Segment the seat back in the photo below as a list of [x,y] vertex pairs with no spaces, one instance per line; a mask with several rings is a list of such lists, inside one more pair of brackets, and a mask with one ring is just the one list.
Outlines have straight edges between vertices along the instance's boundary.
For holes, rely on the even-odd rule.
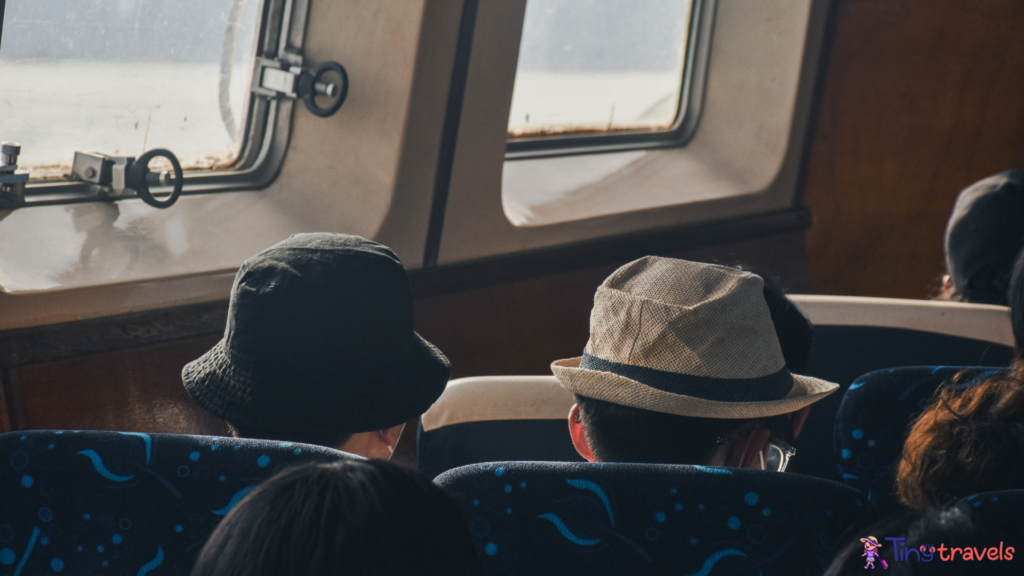
[[958,506],[971,508],[976,515],[984,521],[1013,534],[1024,534],[1024,489],[1013,490],[995,491],[976,494],[965,497],[958,502]]
[[457,493],[471,516],[471,530],[489,575],[640,574],[819,574],[846,539],[848,529],[871,522],[874,516],[870,503],[858,492],[840,484],[801,475],[693,466],[526,462],[501,462],[467,466],[443,473],[434,482]]
[[918,300],[832,296],[791,295],[791,299],[815,326],[812,350],[808,361],[807,374],[841,384],[841,390],[814,404],[797,446],[798,454],[790,464],[792,471],[830,479],[835,479],[832,434],[838,409],[846,388],[860,375],[885,368],[928,365],[966,366],[1007,365],[1012,358],[1014,342],[1008,307]]
[[865,493],[880,512],[885,513],[901,509],[895,490],[895,471],[901,456],[909,426],[930,402],[937,388],[949,381],[959,372],[966,371],[971,375],[969,383],[986,376],[999,369],[974,367],[927,366],[897,368],[872,372],[857,378],[844,395],[836,419],[834,436],[836,469],[844,483]]
[[562,387],[553,376],[493,376],[464,378],[449,382],[443,394],[421,418],[418,433],[418,464],[420,470],[432,477],[450,469],[472,463],[508,460],[583,461],[572,445],[567,426],[567,416],[574,402],[573,395]]
[[271,441],[181,435],[105,432],[24,431],[0,435],[0,572],[15,574],[149,574],[188,574],[205,540],[228,511],[257,484],[283,468],[296,463],[357,458],[352,455],[322,447]]

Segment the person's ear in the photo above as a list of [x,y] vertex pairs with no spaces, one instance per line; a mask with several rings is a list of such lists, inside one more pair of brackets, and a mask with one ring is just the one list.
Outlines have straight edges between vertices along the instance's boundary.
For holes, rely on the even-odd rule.
[[808,405],[790,414],[794,440],[798,437],[802,430],[811,410],[811,405]]
[[377,433],[379,439],[388,449],[392,454],[400,439],[405,423],[403,423],[389,428],[378,430]]
[[759,470],[763,469],[763,451],[772,434],[768,428],[755,428],[737,435],[725,448],[725,457],[723,465],[727,467],[748,468]]
[[568,416],[568,422],[570,434],[573,444],[578,453],[585,459],[590,462],[594,462],[595,460],[584,430],[578,404],[574,404],[571,409]]

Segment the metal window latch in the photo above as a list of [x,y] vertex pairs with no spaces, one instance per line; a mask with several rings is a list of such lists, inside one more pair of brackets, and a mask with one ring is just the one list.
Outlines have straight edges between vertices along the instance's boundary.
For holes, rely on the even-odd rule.
[[[146,203],[157,208],[167,208],[176,202],[182,190],[184,180],[181,166],[178,160],[169,150],[155,149],[145,153],[137,159],[133,157],[110,156],[102,154],[76,151],[72,168],[71,178],[93,184],[97,193],[114,197],[130,196],[136,194]],[[163,157],[170,161],[173,168],[173,173],[167,171],[151,172],[148,168],[149,161],[158,156]],[[169,197],[162,201],[157,200],[149,189],[152,187],[173,187]]]
[[[346,99],[349,85],[346,69],[340,64],[332,61],[324,62],[309,69],[301,67],[301,57],[289,54],[287,60],[272,60],[258,57],[253,78],[252,92],[272,99],[279,96],[301,99],[309,111],[318,116],[327,117],[338,111]],[[321,96],[331,99],[327,106],[321,107],[315,99]],[[323,79],[330,72],[339,78],[334,82],[328,82]]]
[[22,170],[18,170],[17,162],[21,147],[19,143],[5,141],[0,143],[0,207],[18,206],[24,204],[24,196],[25,186],[29,179],[29,172]]

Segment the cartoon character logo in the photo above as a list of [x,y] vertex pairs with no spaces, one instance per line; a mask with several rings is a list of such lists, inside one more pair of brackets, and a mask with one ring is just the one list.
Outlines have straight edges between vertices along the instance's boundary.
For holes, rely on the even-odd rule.
[[874,536],[869,536],[866,538],[861,538],[860,540],[864,545],[864,552],[861,556],[866,557],[866,562],[865,569],[870,568],[875,570],[875,560],[880,559],[878,549],[882,546]]

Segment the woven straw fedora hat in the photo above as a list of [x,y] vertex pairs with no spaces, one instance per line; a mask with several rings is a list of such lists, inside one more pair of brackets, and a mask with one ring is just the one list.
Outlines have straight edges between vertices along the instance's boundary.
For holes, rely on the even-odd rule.
[[590,337],[582,357],[554,361],[550,367],[563,387],[578,395],[647,410],[692,417],[740,419],[767,417],[796,411],[839,389],[837,384],[788,372],[763,294],[763,280],[756,275],[733,268],[658,257],[645,257],[618,268],[597,290],[591,317]]

